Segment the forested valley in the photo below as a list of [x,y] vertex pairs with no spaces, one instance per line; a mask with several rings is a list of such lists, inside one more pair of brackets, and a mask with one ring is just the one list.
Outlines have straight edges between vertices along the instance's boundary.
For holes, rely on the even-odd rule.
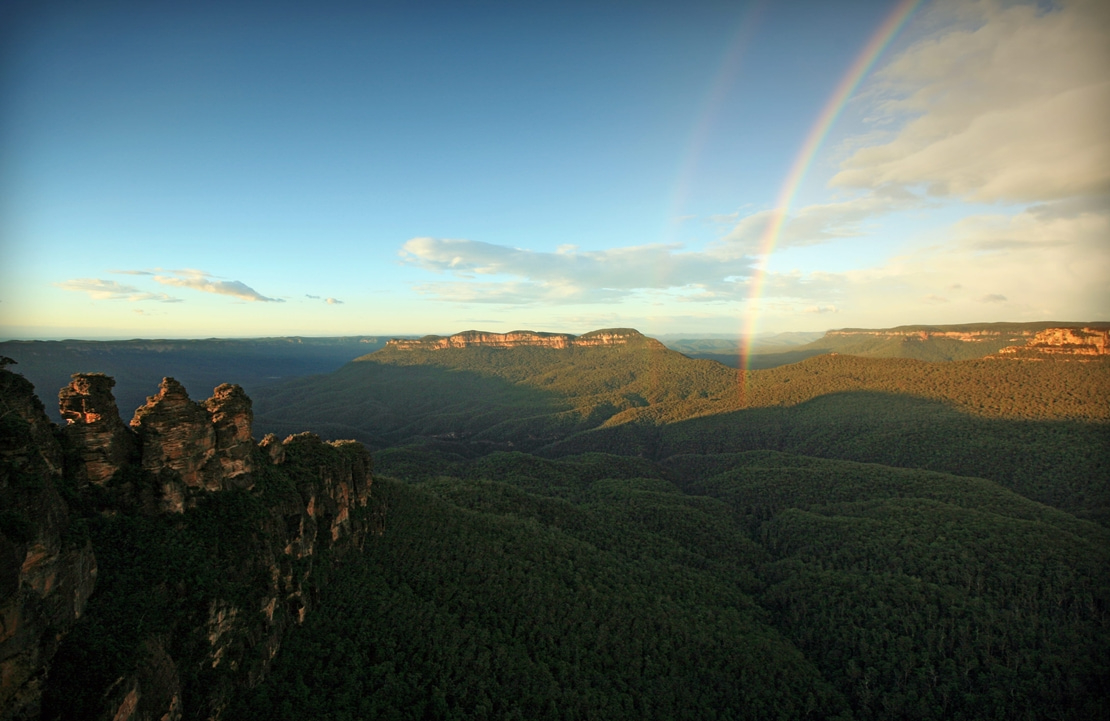
[[[625,343],[578,348],[478,347],[403,350],[389,345],[329,373],[272,385],[254,399],[255,434],[312,431],[327,439],[355,438],[373,454],[366,502],[320,511],[317,489],[364,451],[301,434],[286,440],[279,459],[272,436],[254,451],[254,486],[204,497],[179,518],[146,517],[121,489],[152,489],[161,477],[133,467],[91,495],[72,479],[60,481],[79,535],[96,551],[100,574],[84,618],[60,646],[45,698],[46,718],[82,718],[104,698],[152,646],[208,661],[182,669],[179,718],[270,719],[1089,719],[1110,716],[1110,368],[1106,360],[977,358],[945,362],[823,354],[773,368],[739,371],[709,360],[692,359],[624,330]],[[222,666],[213,610],[233,606],[241,624],[273,612],[280,574],[299,579],[279,645],[255,628],[234,642]],[[321,528],[316,557],[268,536],[299,538]],[[4,533],[32,535],[15,514],[6,515]],[[5,481],[30,483],[24,468]],[[329,522],[337,545],[325,545]]]
[[275,707],[288,719],[307,715],[336,718],[1090,718],[1110,712],[1109,576],[1110,366],[1103,362],[974,359],[945,363],[831,354],[745,375],[709,361],[692,360],[644,339],[626,346],[575,350],[475,348],[403,351],[385,348],[330,375],[293,381],[259,402],[260,423],[313,419],[337,435],[356,437],[375,449],[376,498],[385,510],[386,529],[326,592],[326,608],[293,637],[267,682],[241,699],[240,713]]

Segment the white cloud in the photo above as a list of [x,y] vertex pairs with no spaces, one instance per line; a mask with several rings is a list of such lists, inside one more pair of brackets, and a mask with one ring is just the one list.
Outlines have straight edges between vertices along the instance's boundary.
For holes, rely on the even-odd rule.
[[888,99],[877,107],[881,120],[908,119],[887,143],[860,148],[847,159],[831,183],[843,187],[875,188],[890,184],[903,187],[925,187],[930,194],[982,201],[1032,202],[1103,193],[1110,190],[1110,38],[1110,4],[1102,0],[1068,0],[1053,8],[1031,5],[1007,5],[987,0],[974,3],[952,1],[936,6],[934,19],[946,29],[912,46],[879,74]]
[[747,276],[752,272],[751,262],[746,256],[731,256],[708,252],[682,252],[679,245],[651,245],[617,248],[601,251],[581,251],[570,245],[561,246],[554,254],[467,240],[426,238],[413,238],[402,246],[400,254],[405,262],[433,271],[450,273],[461,279],[471,280],[478,276],[505,276],[516,279],[504,281],[431,283],[420,286],[416,290],[448,300],[515,304],[537,302],[604,302],[644,289],[664,290],[706,286],[731,287],[735,283],[729,279]]
[[324,302],[331,305],[343,304],[343,301],[337,299],[332,297],[327,297]]
[[[841,313],[852,316],[852,323],[877,327],[914,322],[966,322],[970,320],[1084,320],[1104,318],[1110,307],[1110,259],[1104,247],[1110,232],[1110,212],[1083,211],[1070,214],[1062,210],[1034,207],[1012,216],[988,215],[968,217],[941,232],[937,243],[905,252],[873,267],[839,273],[769,274],[763,284],[765,298],[807,299],[817,307],[835,305]],[[946,295],[936,294],[936,288],[948,288]]]
[[133,302],[139,301],[180,302],[180,300],[164,293],[150,293],[129,285],[124,285],[114,281],[89,278],[83,278],[64,281],[53,284],[65,290],[86,293],[95,300],[123,300]]
[[[883,192],[869,192],[859,197],[834,203],[809,205],[796,210],[786,218],[775,242],[775,249],[809,246],[867,234],[872,229],[867,222],[886,213],[921,204],[916,198],[902,194],[896,196]],[[741,218],[724,238],[716,252],[722,255],[732,256],[759,252],[759,246],[768,224],[774,220],[777,210],[763,210]]]
[[161,271],[164,274],[154,274],[152,279],[161,284],[177,287],[182,287],[203,292],[234,297],[242,300],[254,302],[284,302],[283,300],[264,296],[240,281],[229,281],[215,280],[209,277],[210,274],[200,270],[186,269],[180,270]]
[[[569,244],[547,253],[469,240],[412,238],[399,250],[404,263],[450,277],[418,286],[417,291],[440,300],[511,305],[607,304],[633,299],[647,306],[673,303],[727,303],[780,318],[837,313],[851,323],[872,325],[983,320],[1104,317],[1110,306],[1110,262],[1105,241],[1110,235],[1110,93],[1110,3],[1068,0],[1056,7],[982,1],[939,0],[923,20],[940,29],[891,61],[870,94],[876,129],[846,141],[848,156],[831,183],[855,196],[798,208],[785,218],[774,247],[798,249],[799,258],[817,257],[803,249],[876,234],[878,220],[907,209],[923,215],[939,209],[952,218],[966,202],[1018,203],[1025,210],[968,216],[939,231],[923,225],[901,243],[925,241],[927,246],[890,248],[891,257],[845,272],[768,273],[753,285],[753,265],[776,209],[709,217],[727,232],[702,250],[659,244],[586,251]],[[757,286],[761,297],[748,299]]]

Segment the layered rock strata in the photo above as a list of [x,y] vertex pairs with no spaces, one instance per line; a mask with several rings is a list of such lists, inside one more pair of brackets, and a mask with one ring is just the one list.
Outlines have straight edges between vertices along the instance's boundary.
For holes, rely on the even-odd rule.
[[1024,345],[1007,347],[1000,350],[999,355],[1018,357],[1068,357],[1091,358],[1110,355],[1110,329],[1083,327],[1085,328],[1052,328],[1038,332]]
[[577,336],[568,334],[539,332],[523,330],[502,334],[471,330],[448,336],[428,336],[418,339],[392,339],[387,342],[387,348],[398,350],[441,350],[451,348],[486,347],[501,348],[538,347],[561,349],[580,347],[619,346],[644,343],[659,343],[632,329],[604,329]]
[[948,331],[917,329],[900,330],[896,329],[842,329],[826,331],[826,337],[855,337],[908,338],[923,341],[933,339],[949,339],[967,342],[984,342],[1003,338],[1009,341],[1016,341],[1034,336],[1035,330],[1012,330],[1002,331],[986,329],[967,331]]
[[137,459],[138,447],[134,433],[122,422],[111,390],[115,383],[114,379],[100,373],[74,374],[69,385],[59,391],[59,408],[61,416],[67,423],[64,432],[71,446],[79,450],[82,461],[82,480],[100,485],[104,484],[123,467]]

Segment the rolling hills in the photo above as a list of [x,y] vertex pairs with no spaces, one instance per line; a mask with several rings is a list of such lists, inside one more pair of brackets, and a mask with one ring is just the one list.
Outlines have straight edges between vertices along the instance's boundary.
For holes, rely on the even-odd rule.
[[1092,518],[1110,519],[1107,471],[1110,466],[1110,362],[1032,361],[996,358],[944,363],[825,354],[796,364],[743,374],[711,361],[690,359],[636,332],[620,344],[570,348],[469,346],[440,348],[388,346],[326,375],[299,379],[272,389],[257,405],[258,427],[282,434],[305,422],[329,437],[352,437],[378,449],[408,445],[441,450],[466,457],[502,450],[523,451],[549,457],[597,451],[662,459],[678,453],[716,453],[766,449],[991,478],[1034,499]]
[[[1055,329],[1068,329],[1082,334],[1083,329],[1100,334],[1103,347],[1110,324],[1099,322],[1084,323],[1049,321],[1029,323],[980,323],[949,325],[910,325],[884,329],[847,328],[827,331],[823,336],[803,343],[787,342],[775,345],[772,338],[752,346],[747,366],[752,369],[764,369],[801,361],[812,356],[834,353],[880,358],[906,358],[934,362],[978,359],[998,353],[1004,349],[1036,344],[1040,333]],[[739,367],[741,348],[735,341],[729,343],[717,340],[713,342],[690,341],[675,343],[671,346],[694,358],[712,359],[732,367]],[[784,340],[798,340],[788,336]]]
[[[86,604],[62,626],[42,625],[42,649],[57,655],[42,676],[44,719],[127,713],[133,718],[314,719],[394,718],[641,719],[1084,719],[1110,716],[1110,362],[1035,351],[945,362],[830,354],[748,373],[683,355],[629,328],[583,334],[473,332],[392,342],[331,372],[269,386],[252,402],[228,385],[194,409],[180,384],[167,378],[145,408],[133,438],[114,414],[110,378],[85,377],[99,392],[62,400],[86,433],[49,427],[24,380],[4,369],[0,470],[0,549],[33,554],[36,535],[83,563],[81,594],[64,582],[56,592]],[[38,585],[9,583],[12,570],[43,565],[33,560],[1,566],[0,606],[41,593]],[[104,438],[122,436],[125,453],[112,455]],[[184,505],[162,496],[185,483]],[[34,518],[44,497],[60,507]],[[101,473],[105,457],[120,466]]]

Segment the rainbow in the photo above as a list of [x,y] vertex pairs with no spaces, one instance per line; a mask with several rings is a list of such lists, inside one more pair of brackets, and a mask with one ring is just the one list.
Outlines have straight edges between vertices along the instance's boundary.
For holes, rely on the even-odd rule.
[[759,312],[752,307],[762,295],[766,272],[766,264],[777,243],[794,196],[827,133],[845,106],[852,93],[867,74],[883,51],[907,21],[921,0],[900,0],[869,40],[840,81],[817,117],[794,160],[777,196],[772,214],[760,238],[757,253],[759,259],[754,269],[748,297],[749,305],[741,340],[740,361],[740,378],[741,400],[744,396],[746,372],[749,366],[750,344],[756,329]]

